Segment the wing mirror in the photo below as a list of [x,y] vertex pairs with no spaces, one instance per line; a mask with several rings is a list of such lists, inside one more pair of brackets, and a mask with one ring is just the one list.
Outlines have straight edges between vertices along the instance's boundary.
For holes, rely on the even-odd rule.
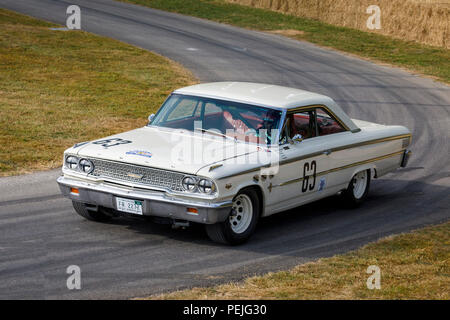
[[150,114],[152,115],[149,115],[148,119],[149,123],[147,124],[151,124],[151,123],[153,120],[155,116],[155,114]]

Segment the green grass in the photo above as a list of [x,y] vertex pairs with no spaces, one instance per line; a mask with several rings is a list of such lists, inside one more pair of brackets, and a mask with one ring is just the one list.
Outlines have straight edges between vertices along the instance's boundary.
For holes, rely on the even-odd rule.
[[316,20],[303,18],[262,9],[227,3],[222,0],[121,0],[123,1],[147,6],[158,9],[189,15],[246,28],[266,31],[281,30],[295,30],[302,31],[301,35],[291,36],[294,38],[308,41],[319,45],[334,48],[349,53],[354,54],[377,61],[403,67],[416,72],[433,77],[443,82],[450,83],[450,50],[442,48],[423,45],[409,41],[404,41],[377,34],[365,32],[349,28],[334,26]]
[[[443,224],[424,228],[410,233],[389,237],[365,246],[358,250],[298,266],[288,271],[272,273],[262,276],[252,277],[238,283],[232,283],[206,288],[197,288],[149,297],[149,299],[233,299],[237,300],[246,299],[446,299],[450,299],[450,221]],[[381,270],[380,289],[368,290],[366,283],[369,276],[366,272],[369,265],[377,265]]]
[[0,176],[29,172],[35,170],[54,168],[61,165],[63,151],[77,142],[90,140],[145,125],[148,115],[156,110],[165,98],[173,89],[193,83],[194,79],[192,75],[180,66],[160,56],[117,41],[97,36],[81,31],[53,31],[49,28],[58,26],[5,10],[0,9]]

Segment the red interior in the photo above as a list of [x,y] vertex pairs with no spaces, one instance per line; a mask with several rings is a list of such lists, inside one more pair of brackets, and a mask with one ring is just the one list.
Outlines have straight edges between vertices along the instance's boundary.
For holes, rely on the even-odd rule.
[[[304,137],[311,137],[315,136],[315,133],[311,133],[309,127],[309,115],[299,114],[293,114],[295,115],[290,115],[291,119],[291,139],[295,134],[300,134]],[[326,120],[326,123],[319,118],[318,121],[318,128],[319,136],[322,136],[331,134],[345,131],[340,125],[337,121],[331,118]]]
[[290,117],[291,134],[291,138],[295,136],[296,134],[300,134],[303,137],[310,137],[309,132],[309,115],[297,114],[296,114],[288,116]]
[[[214,129],[224,132],[228,130],[236,130],[233,136],[240,140],[252,142],[259,143],[259,138],[252,135],[244,135],[249,129],[247,125],[243,121],[239,119],[233,119],[232,115],[226,111],[224,112],[218,112],[204,115],[204,120],[202,124],[203,129],[209,130]],[[193,130],[193,121],[192,117],[185,118],[171,121],[166,123],[165,126],[173,128],[182,128],[188,130]],[[261,120],[257,118],[250,115],[242,115],[249,123],[255,127],[261,124]],[[194,117],[194,121],[200,121],[200,116]]]
[[[232,135],[240,140],[259,143],[259,138],[252,135],[244,135],[250,129],[242,120],[233,118],[229,111],[206,114],[202,125],[205,130],[217,129],[223,132],[234,129],[237,131]],[[314,132],[309,132],[309,115],[301,114],[288,115],[290,118],[291,139],[295,134],[300,134],[305,138],[311,137],[315,136]],[[325,124],[319,117],[318,121],[319,131],[319,136],[321,136],[346,131],[333,119],[327,119]],[[181,119],[168,122],[164,125],[174,128],[182,128],[188,130],[193,130],[193,121],[191,117]],[[259,129],[262,125],[262,119],[246,114],[241,114],[253,127]],[[194,121],[200,121],[200,116],[194,117]]]
[[328,135],[330,134],[337,133],[345,131],[337,121],[333,119],[327,119],[326,124],[322,123],[322,122],[319,118],[318,120],[319,136]]

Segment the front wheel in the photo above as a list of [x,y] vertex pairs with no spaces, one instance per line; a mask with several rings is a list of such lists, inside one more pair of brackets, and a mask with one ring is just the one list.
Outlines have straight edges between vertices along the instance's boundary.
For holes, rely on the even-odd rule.
[[370,170],[365,170],[357,173],[353,176],[347,188],[343,193],[343,197],[346,204],[351,207],[356,207],[360,205],[366,198],[369,191],[370,183]]
[[260,204],[259,197],[256,191],[252,189],[242,190],[234,199],[232,208],[233,208],[232,214],[223,222],[210,225],[206,225],[206,231],[211,240],[221,243],[233,245],[244,243],[250,238],[254,231],[260,214]]

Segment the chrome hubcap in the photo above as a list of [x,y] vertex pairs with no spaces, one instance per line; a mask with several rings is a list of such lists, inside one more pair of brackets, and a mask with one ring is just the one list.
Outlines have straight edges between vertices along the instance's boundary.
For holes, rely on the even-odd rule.
[[242,194],[237,196],[233,202],[233,207],[235,214],[229,217],[229,219],[232,230],[236,233],[242,233],[246,231],[250,224],[252,219],[253,211],[252,203],[250,197],[244,194]]
[[353,194],[356,199],[360,199],[363,196],[366,189],[367,183],[367,171],[365,170],[360,172],[355,175],[352,181],[353,185]]

